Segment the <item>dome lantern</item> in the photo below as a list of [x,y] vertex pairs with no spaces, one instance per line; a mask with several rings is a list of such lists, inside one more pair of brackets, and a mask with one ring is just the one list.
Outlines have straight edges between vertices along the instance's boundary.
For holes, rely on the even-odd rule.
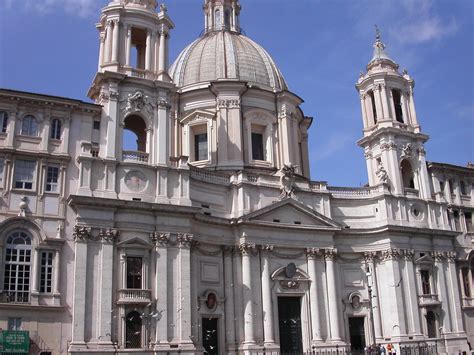
[[205,33],[216,31],[225,31],[240,32],[239,18],[241,7],[238,0],[206,0],[203,7],[205,18]]

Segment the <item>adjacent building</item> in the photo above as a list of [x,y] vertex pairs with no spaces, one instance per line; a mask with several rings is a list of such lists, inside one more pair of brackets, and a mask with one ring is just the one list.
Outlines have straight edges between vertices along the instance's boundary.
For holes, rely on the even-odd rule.
[[[239,20],[241,8],[238,0],[206,0],[204,4],[204,30],[201,36],[185,48],[170,67],[168,63],[169,32],[175,27],[163,4],[158,9],[154,0],[114,0],[102,9],[98,25],[100,50],[97,73],[88,92],[92,102],[0,89],[0,329],[28,330],[33,354],[139,353],[144,354],[292,354],[357,351],[372,343],[394,344],[399,352],[420,347],[432,354],[467,352],[474,341],[473,250],[474,168],[427,162],[424,144],[429,138],[422,130],[416,115],[413,78],[388,56],[378,33],[373,56],[356,84],[362,108],[363,137],[357,142],[364,151],[370,183],[364,188],[335,187],[309,178],[308,131],[313,120],[301,110],[302,99],[290,90],[270,54],[240,31]],[[128,146],[130,134],[137,141],[133,150]]]

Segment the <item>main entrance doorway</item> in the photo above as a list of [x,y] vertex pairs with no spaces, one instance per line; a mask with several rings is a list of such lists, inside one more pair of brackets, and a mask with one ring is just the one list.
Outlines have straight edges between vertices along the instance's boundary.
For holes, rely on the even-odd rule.
[[209,355],[219,355],[218,342],[218,318],[202,318],[202,344],[204,348],[204,354]]
[[278,297],[278,304],[279,325],[280,341],[280,355],[299,355],[303,353],[301,323],[301,301],[300,297]]
[[349,330],[351,346],[351,351],[363,351],[366,345],[365,337],[364,324],[364,317],[349,317]]

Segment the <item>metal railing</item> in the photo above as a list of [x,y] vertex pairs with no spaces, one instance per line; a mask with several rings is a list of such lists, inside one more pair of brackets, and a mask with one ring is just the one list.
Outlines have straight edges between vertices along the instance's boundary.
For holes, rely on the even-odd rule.
[[119,292],[119,298],[118,302],[121,303],[147,303],[151,301],[151,290],[143,289],[121,289],[117,292]]
[[438,354],[438,350],[436,342],[435,342],[431,344],[427,343],[420,343],[400,346],[400,355],[434,355]]

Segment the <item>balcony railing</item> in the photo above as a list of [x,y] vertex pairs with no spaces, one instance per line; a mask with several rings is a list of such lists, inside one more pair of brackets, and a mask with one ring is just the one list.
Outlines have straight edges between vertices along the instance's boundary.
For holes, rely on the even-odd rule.
[[438,298],[438,295],[436,294],[424,294],[418,296],[419,304],[419,306],[433,306],[440,305],[441,303]]
[[123,151],[122,157],[124,162],[133,162],[148,163],[149,158],[149,154],[144,152],[136,151]]
[[0,293],[0,303],[4,303],[27,304],[30,303],[30,294],[29,292],[21,291],[3,291],[3,293]]
[[120,289],[119,292],[119,298],[117,303],[122,304],[134,304],[147,303],[151,302],[151,290],[143,289]]

